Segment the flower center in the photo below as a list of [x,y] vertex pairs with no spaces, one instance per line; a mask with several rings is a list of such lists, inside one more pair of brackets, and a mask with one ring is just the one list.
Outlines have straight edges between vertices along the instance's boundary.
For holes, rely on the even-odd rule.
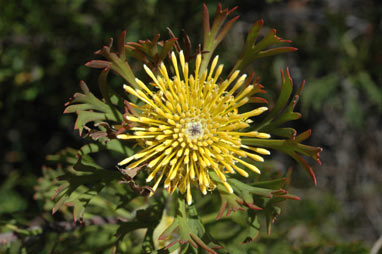
[[191,122],[187,123],[186,128],[186,135],[191,139],[197,139],[203,136],[204,132],[204,129],[201,123],[201,122],[197,121],[199,122]]

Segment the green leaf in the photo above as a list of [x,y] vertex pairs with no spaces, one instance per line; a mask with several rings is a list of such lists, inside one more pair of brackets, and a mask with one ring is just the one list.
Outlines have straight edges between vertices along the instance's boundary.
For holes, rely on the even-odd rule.
[[172,49],[177,41],[177,38],[172,38],[168,40],[159,42],[160,34],[156,34],[152,40],[139,40],[138,43],[134,42],[129,42],[125,44],[125,48],[129,55],[142,62],[147,65],[150,69],[154,71],[158,70],[159,66],[164,60]]
[[240,16],[237,16],[231,19],[223,25],[227,17],[238,8],[236,6],[230,10],[227,8],[223,10],[221,5],[219,2],[217,8],[212,26],[210,27],[209,17],[209,13],[206,4],[203,4],[203,35],[204,39],[203,46],[203,53],[204,51],[203,58],[201,63],[200,72],[201,76],[207,68],[208,65],[213,53],[216,48],[224,38],[232,26],[237,20]]
[[[116,237],[118,238],[117,242],[123,242],[124,237],[129,234],[138,229],[146,228],[147,230],[142,247],[143,251],[142,253],[156,253],[152,251],[154,249],[153,240],[152,238],[154,230],[157,226],[161,220],[165,202],[163,198],[162,198],[151,205],[144,209],[141,209],[136,212],[136,216],[134,220],[126,222],[120,222],[118,229],[116,233]],[[159,251],[158,253],[169,253],[164,251]]]
[[93,60],[85,64],[85,66],[92,68],[110,69],[116,72],[127,81],[131,85],[138,87],[135,80],[135,76],[130,66],[127,61],[124,47],[125,43],[126,31],[123,31],[119,37],[118,42],[118,52],[113,52],[112,49],[113,39],[111,38],[108,46],[105,46],[101,49],[94,53],[105,57],[108,61]]
[[[274,106],[266,116],[263,121],[256,125],[255,126],[254,130],[258,130],[265,131],[265,127],[267,131],[273,130],[279,126],[282,123],[286,121],[293,120],[298,116],[294,114],[293,109],[296,102],[299,94],[295,94],[295,101],[291,101],[288,107],[286,107],[292,93],[293,87],[293,83],[291,77],[289,73],[289,69],[287,67],[286,71],[287,77],[285,78],[283,70],[281,72],[282,84],[280,94]],[[282,113],[283,109],[285,111]]]
[[310,136],[311,132],[310,129],[296,136],[298,132],[292,128],[286,127],[281,127],[281,125],[289,121],[295,120],[301,117],[301,113],[294,112],[294,108],[298,100],[304,86],[304,82],[303,81],[296,93],[294,94],[293,99],[290,99],[293,88],[293,83],[287,67],[285,77],[283,71],[281,71],[282,85],[280,94],[275,105],[261,122],[257,126],[256,124],[253,130],[267,133],[273,136],[283,137],[288,139],[269,139],[247,138],[241,140],[243,144],[259,147],[274,149],[283,152],[287,154],[297,161],[309,174],[316,185],[316,179],[312,167],[300,156],[303,155],[308,156],[315,159],[320,165],[319,154],[322,150],[322,148],[300,144]]
[[112,140],[102,143],[99,142],[87,144],[83,146],[79,149],[78,154],[83,155],[81,156],[92,153],[96,153],[103,150],[114,151],[118,153],[122,154],[126,156],[130,156],[132,155],[134,151],[130,148],[125,145],[121,140],[117,139],[112,139]]
[[243,144],[259,147],[268,148],[274,149],[286,153],[294,159],[308,172],[315,184],[316,184],[316,179],[313,170],[309,164],[298,154],[303,154],[303,155],[311,157],[317,161],[320,165],[319,154],[322,150],[322,148],[305,145],[301,144],[300,142],[302,136],[310,136],[310,129],[296,137],[296,139],[281,140],[269,139],[253,139],[247,138],[241,140]]
[[117,122],[122,122],[123,117],[121,113],[112,106],[105,103],[94,96],[89,90],[85,82],[81,81],[80,86],[83,93],[78,93],[74,94],[73,98],[66,104],[67,106],[64,113],[77,113],[77,119],[75,125],[75,129],[78,129],[81,134],[87,123],[92,122],[110,121]]
[[215,248],[219,247],[211,238],[206,232],[204,227],[198,215],[196,208],[193,204],[187,205],[184,198],[180,196],[175,199],[178,205],[173,223],[166,229],[162,233],[159,238],[159,240],[165,240],[171,237],[172,241],[165,249],[173,247],[171,246],[181,247],[181,253],[191,253],[188,251],[192,251],[198,254],[198,246],[204,249],[209,253],[217,253],[211,248]]
[[293,47],[283,47],[273,48],[265,50],[267,48],[279,43],[290,43],[290,40],[284,40],[276,35],[276,30],[274,29],[260,41],[256,42],[257,39],[264,22],[263,20],[258,20],[252,27],[248,33],[246,41],[245,46],[237,62],[231,71],[230,76],[234,71],[238,70],[242,71],[249,65],[257,59],[282,53],[292,52],[298,50]]

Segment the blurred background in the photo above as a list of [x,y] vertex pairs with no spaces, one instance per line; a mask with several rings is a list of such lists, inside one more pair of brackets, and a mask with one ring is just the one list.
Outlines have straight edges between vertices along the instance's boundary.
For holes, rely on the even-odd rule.
[[[246,33],[254,22],[262,18],[265,22],[264,34],[272,28],[277,28],[279,37],[294,41],[291,45],[300,49],[295,53],[290,53],[257,61],[250,69],[261,75],[261,82],[270,93],[276,93],[280,89],[279,70],[288,66],[296,85],[305,79],[307,82],[296,110],[304,114],[294,127],[300,132],[312,128],[312,136],[306,143],[324,148],[321,156],[322,166],[314,165],[319,184],[315,187],[305,172],[286,157],[274,154],[274,166],[284,170],[289,167],[294,168],[291,186],[293,193],[299,195],[303,201],[289,201],[275,226],[273,235],[265,240],[274,250],[288,246],[311,249],[313,253],[345,253],[349,250],[360,253],[371,248],[382,235],[382,53],[382,3],[376,0],[290,0],[234,1],[223,1],[223,8],[240,6],[235,13],[241,17],[217,51],[227,66],[234,63],[242,48]],[[0,0],[0,145],[0,220],[11,218],[27,223],[42,213],[42,204],[33,199],[34,189],[46,156],[68,146],[80,148],[82,140],[73,129],[75,115],[63,115],[64,104],[79,88],[79,80],[85,80],[93,92],[97,93],[97,71],[88,69],[83,63],[95,58],[93,52],[107,43],[110,37],[116,38],[123,30],[127,30],[127,41],[150,39],[159,31],[162,39],[169,39],[167,26],[178,36],[183,28],[190,36],[194,47],[202,41],[201,18],[203,1],[157,0],[132,1],[110,0],[22,0],[14,1]],[[215,12],[217,1],[207,1],[211,15]],[[120,85],[116,79],[113,85]]]

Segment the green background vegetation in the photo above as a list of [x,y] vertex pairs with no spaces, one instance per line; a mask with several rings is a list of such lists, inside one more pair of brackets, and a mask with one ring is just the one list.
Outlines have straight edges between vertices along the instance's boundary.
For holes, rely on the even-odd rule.
[[[278,170],[285,171],[289,166],[295,169],[292,176],[292,192],[303,200],[286,202],[284,210],[269,237],[264,234],[253,245],[253,253],[367,253],[382,234],[382,172],[382,99],[381,4],[373,0],[296,1],[249,1],[224,1],[223,8],[239,5],[237,12],[241,17],[217,51],[227,65],[232,64],[242,49],[246,33],[252,24],[260,18],[264,18],[266,29],[277,28],[279,36],[293,41],[292,45],[300,49],[296,52],[260,60],[250,68],[261,75],[261,82],[271,94],[279,91],[279,70],[288,65],[296,84],[306,78],[307,82],[298,106],[304,117],[294,126],[299,132],[311,127],[313,132],[308,144],[324,147],[321,157],[323,165],[314,167],[318,178],[318,186],[314,187],[307,174],[290,160],[275,153],[270,163]],[[33,199],[34,191],[46,155],[54,153],[67,146],[80,147],[83,141],[73,129],[75,116],[71,115],[62,115],[64,104],[79,88],[79,80],[86,80],[91,90],[96,93],[97,71],[85,67],[83,63],[94,58],[93,52],[108,42],[109,37],[116,38],[123,30],[127,30],[127,41],[151,38],[159,32],[164,40],[168,38],[167,26],[178,35],[184,27],[195,46],[202,41],[201,22],[202,1],[158,0],[132,1],[108,0],[78,1],[60,0],[26,0],[12,1],[0,0],[0,124],[1,128],[0,143],[0,218],[2,223],[13,221],[32,226],[45,211],[44,204]],[[83,232],[82,236],[90,247],[101,239],[84,236],[92,232]],[[208,1],[209,11],[214,12],[217,1]],[[120,85],[120,80],[115,78],[110,81],[116,87]],[[64,219],[57,213],[53,219],[60,220]],[[57,241],[52,234],[51,242]],[[115,163],[103,158],[106,163]]]

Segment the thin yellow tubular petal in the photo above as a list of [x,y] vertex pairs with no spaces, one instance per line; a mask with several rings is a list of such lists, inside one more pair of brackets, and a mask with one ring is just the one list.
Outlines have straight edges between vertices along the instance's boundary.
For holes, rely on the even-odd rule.
[[246,149],[248,149],[263,155],[269,155],[272,153],[269,150],[262,148],[251,147],[246,145],[242,145],[240,146]]
[[185,59],[184,54],[182,49],[179,53],[179,57],[181,65],[182,71],[184,74],[185,63]]
[[231,184],[230,186],[227,182],[223,182],[224,187],[226,188],[228,192],[232,194],[233,192],[233,188],[232,190]]
[[230,166],[232,165],[230,165],[223,160],[222,162],[221,160],[221,162],[229,172],[229,173],[233,174],[231,173],[234,173],[234,169]]
[[202,185],[198,185],[200,186],[200,189],[204,196],[205,194],[206,196],[207,192],[206,186]]
[[203,166],[203,168],[207,167],[207,164],[204,160],[202,156],[198,156],[198,160],[202,168]]
[[139,131],[135,131],[135,132],[134,134],[138,136],[141,136],[154,135],[162,134],[162,132],[158,131],[160,132],[151,132]]
[[[149,153],[141,159],[132,163],[127,167],[129,168],[134,168],[138,166],[155,155],[160,151],[154,151],[150,153]],[[135,159],[137,159],[136,157]]]
[[248,125],[250,124],[248,124],[244,122],[241,122],[237,123],[229,124],[218,129],[221,131],[224,130],[226,131],[229,131],[237,129],[242,129],[250,126]]
[[190,74],[189,78],[188,83],[189,81],[190,95],[189,99],[190,101],[190,105],[193,105],[193,102],[195,98],[193,97],[193,93],[195,90],[195,86],[194,88],[195,82],[192,74],[191,76]]
[[241,87],[245,80],[247,76],[246,74],[243,74],[237,81],[230,91],[228,93],[226,96],[230,96],[233,95],[234,92]]
[[182,156],[184,150],[185,149],[181,148],[177,151],[177,156],[175,157],[179,157],[178,158]]
[[192,164],[192,167],[195,174],[195,178],[199,178],[200,172],[200,167],[197,167],[199,166],[195,163],[197,162],[191,161],[190,162],[190,168]]
[[177,112],[180,114],[182,113],[182,110],[180,104],[177,104],[176,107]]
[[240,72],[240,70],[236,70],[229,78],[228,82],[229,84],[233,82],[233,80],[235,80],[238,76]]
[[205,155],[207,154],[200,154],[200,159],[201,157],[208,168],[210,165],[212,165],[211,160]]
[[144,94],[141,90],[136,90],[130,87],[131,86],[124,85],[123,87],[125,91],[133,95],[150,105],[154,107],[155,107],[155,104],[149,99]]
[[[261,138],[265,138],[266,139],[271,137],[270,134],[266,133],[265,133],[254,131],[250,132],[224,132],[229,135],[230,135],[251,137]],[[218,134],[222,135],[224,133],[218,132]]]
[[223,182],[226,182],[226,177],[224,173],[219,169],[221,168],[213,167],[212,168],[218,176]]
[[144,136],[132,135],[124,134],[120,134],[116,136],[118,137],[116,138],[126,140],[130,139],[134,139],[149,138],[153,138],[156,136],[150,135]]
[[[140,131],[144,131],[148,129],[147,128],[139,127],[133,127],[128,130]],[[153,131],[154,130],[150,130],[151,128],[150,129],[149,127],[149,131]]]
[[251,158],[256,161],[263,162],[264,162],[264,159],[260,156],[259,155],[246,152],[245,152],[247,156]]
[[127,164],[133,160],[134,160],[134,155],[129,157],[128,157],[118,163],[118,166],[121,166]]
[[172,63],[174,67],[176,74],[176,75],[180,81],[180,78],[178,66],[176,57],[174,51],[171,53],[171,57]]
[[[182,92],[178,94],[179,100],[183,109],[185,110],[183,111],[188,111],[188,107],[185,97],[185,96],[183,89]],[[177,109],[179,113],[180,114],[182,113],[180,112],[179,112],[178,107]],[[181,106],[178,103],[179,107]]]
[[164,153],[164,154],[168,155],[171,154],[172,150],[173,152],[173,147],[170,147],[166,149]]
[[172,147],[174,147],[178,146],[179,142],[178,141],[175,141],[172,143]]
[[[169,82],[170,82],[172,81],[166,81],[166,82],[161,78],[163,77],[158,76],[157,79],[158,79],[159,89],[163,92],[167,91],[167,85],[165,85]],[[169,78],[167,79],[169,80]]]
[[190,185],[190,181],[188,178],[187,185],[187,199],[186,197],[188,205],[191,205],[192,203],[192,197]]
[[170,193],[170,187],[169,189],[171,182],[171,181],[169,177],[168,176],[164,182],[164,188],[169,188],[168,190]]
[[171,111],[164,105],[162,101],[156,93],[153,97],[154,100],[157,105],[158,105],[163,109],[169,113],[171,113]]
[[[204,71],[202,74],[202,75],[199,80],[199,85],[202,89],[203,88],[205,87],[205,83],[207,76],[207,71]],[[201,88],[200,91],[203,91]],[[200,97],[203,98],[203,96]]]
[[173,140],[169,139],[166,140],[162,143],[166,146],[170,145],[171,143],[172,145]]
[[166,134],[162,135],[159,135],[155,136],[155,139],[159,141],[164,139],[170,136],[170,134],[166,135]]
[[218,62],[219,57],[220,56],[216,55],[213,60],[210,67],[209,76],[208,74],[207,80],[210,80],[212,76],[214,70]]
[[154,178],[157,172],[162,168],[163,168],[161,164],[158,164],[156,167],[150,174],[146,179],[146,182],[151,182]]
[[260,107],[258,108],[253,110],[242,114],[240,115],[245,119],[246,119],[250,117],[257,116],[268,110],[268,108],[266,107]]
[[169,101],[166,101],[166,107],[170,109],[172,113],[175,113],[175,109],[173,104]]
[[158,114],[164,117],[165,117],[166,114],[161,108],[157,107],[156,106],[155,110]]
[[231,164],[231,165],[236,171],[237,172],[241,175],[247,178],[249,175],[247,172],[236,165],[235,164]]
[[172,160],[176,162],[172,164],[172,166],[176,165],[169,173],[169,177],[172,181],[177,175],[178,170],[183,163],[183,160],[181,159],[176,158]]
[[164,130],[163,133],[167,135],[167,134],[171,134],[174,132],[172,130],[166,129],[168,130]]
[[153,96],[153,94],[150,89],[148,89],[146,85],[140,80],[137,78],[135,80],[139,87],[146,91],[146,92],[152,96]]
[[195,78],[198,79],[199,77],[199,73],[201,62],[202,57],[200,53],[196,56],[195,65]]
[[209,186],[210,183],[208,178],[207,175],[208,174],[205,168],[201,168],[200,173],[200,174],[199,178],[201,178],[201,180],[199,179],[199,180],[202,184],[206,186],[206,187]]
[[219,147],[215,145],[211,145],[212,149],[218,153],[219,154],[222,152],[220,148]]
[[[144,117],[140,117],[137,122],[145,123],[159,126],[162,125],[166,125],[167,123],[163,121],[155,119]],[[130,120],[129,118],[128,120]],[[127,120],[127,117],[126,118]]]
[[187,167],[189,170],[190,177],[193,181],[196,177],[196,176],[194,168],[193,163],[189,164],[187,164]]
[[[160,65],[159,67],[160,67],[159,69],[162,76],[166,79],[167,83],[171,81],[168,75],[168,73],[165,65],[162,61]],[[163,87],[166,88],[165,84]]]
[[170,124],[175,126],[177,124],[174,120],[170,119],[169,119],[166,121]]
[[166,154],[162,154],[153,160],[149,162],[148,167],[151,168],[155,166],[165,155]]
[[229,112],[235,109],[239,108],[244,105],[248,103],[249,100],[248,97],[243,98],[240,102],[239,100],[239,102],[234,104],[229,107],[227,107],[227,109],[223,112]]
[[135,154],[134,157],[135,159],[139,159],[147,155],[148,154],[152,153],[161,149],[162,146],[165,147],[162,143],[161,145],[157,146],[150,147],[143,150]]
[[230,76],[229,80],[225,80],[220,86],[218,92],[216,96],[216,99],[218,99],[221,95],[235,79],[236,79],[240,72],[241,71],[237,70]]
[[217,81],[220,76],[221,72],[222,73],[224,65],[222,64],[220,65],[219,65],[215,73],[214,79],[213,80],[213,84],[216,84]]
[[152,79],[157,86],[159,86],[159,83],[153,72],[144,64],[143,66],[145,71]]
[[146,101],[150,103],[147,104],[149,104],[155,108],[159,107],[149,98],[147,96],[143,91],[137,89],[135,90],[138,95],[141,96],[138,98],[142,98]]
[[231,137],[227,135],[223,136],[221,136],[223,137],[219,140],[227,144],[231,145],[240,146],[241,144],[240,140],[236,139],[232,139],[235,137]]
[[204,150],[205,154],[208,158],[211,157],[211,152],[209,148],[207,146]]
[[254,87],[253,85],[250,85],[244,89],[240,94],[236,96],[234,102],[235,100],[235,102],[240,100],[242,98],[247,95],[252,91]]
[[159,185],[159,184],[161,181],[164,175],[164,171],[165,173],[164,169],[161,174],[157,180],[156,180],[155,184],[152,189],[153,189],[153,192],[149,194],[151,195],[156,191]]
[[[171,153],[170,155],[166,155],[168,156],[164,159],[163,158],[162,164],[163,166],[167,165],[171,158],[175,156],[176,152]],[[164,153],[163,155],[165,155]]]
[[206,112],[208,112],[208,107],[207,109],[206,105],[209,105],[214,96],[211,93],[215,85],[213,84],[212,83],[210,79],[207,79],[206,84],[204,86],[204,99],[205,97],[203,111]]
[[189,155],[190,154],[186,154],[184,155],[185,159],[184,157],[184,163],[187,164],[188,164],[190,160]]
[[237,161],[245,166],[254,172],[258,174],[261,174],[260,170],[255,166],[244,161],[238,158],[231,155],[230,156],[231,158]]
[[193,150],[192,157],[194,162],[197,162],[198,161],[198,157],[196,152],[194,151]]
[[189,80],[188,74],[189,70],[188,63],[186,63],[184,67],[183,73],[184,79],[184,85],[186,88],[187,101],[188,99],[189,101],[189,89],[188,78]]
[[220,146],[225,148],[230,151],[235,153],[242,157],[246,157],[247,153],[246,155],[246,152],[238,148],[236,148],[230,145],[228,145],[224,143],[219,143]]

